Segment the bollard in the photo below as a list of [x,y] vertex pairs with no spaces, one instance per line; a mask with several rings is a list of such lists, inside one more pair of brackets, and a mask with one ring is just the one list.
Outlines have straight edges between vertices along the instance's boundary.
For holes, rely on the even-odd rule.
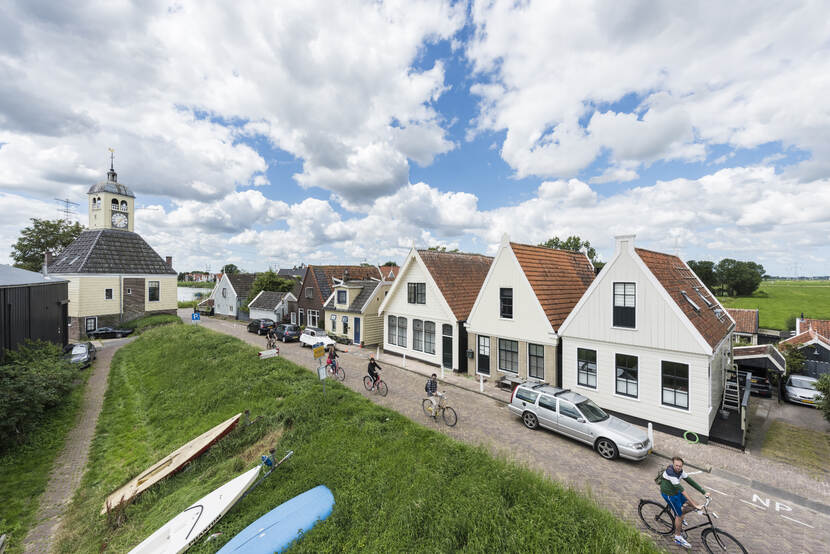
[[483,381],[483,375],[479,375],[480,387],[480,392],[482,393],[484,392]]
[[444,380],[444,368],[442,363],[441,368],[441,379]]
[[648,425],[648,436],[651,446],[652,452],[654,449],[654,443],[653,426],[651,422],[649,422]]
[[406,355],[404,352],[403,357],[403,368],[406,368]]

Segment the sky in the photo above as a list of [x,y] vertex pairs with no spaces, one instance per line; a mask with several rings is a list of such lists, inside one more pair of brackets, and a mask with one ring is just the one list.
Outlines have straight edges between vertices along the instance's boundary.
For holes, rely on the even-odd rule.
[[94,2],[25,0],[0,2],[0,263],[11,263],[11,247],[31,218],[60,218],[58,197],[81,203],[74,218],[87,224],[86,190],[106,177],[112,147],[119,179],[136,194],[136,229],[161,256],[173,255],[176,271],[218,270],[228,262],[250,271],[301,264],[402,262],[411,245],[493,254],[504,234],[517,243],[537,244],[555,236],[588,239],[605,262],[613,255],[615,234],[636,234],[635,245],[698,260],[742,259],[760,262],[771,275],[830,275],[830,3],[753,0],[729,2],[615,1],[374,1]]

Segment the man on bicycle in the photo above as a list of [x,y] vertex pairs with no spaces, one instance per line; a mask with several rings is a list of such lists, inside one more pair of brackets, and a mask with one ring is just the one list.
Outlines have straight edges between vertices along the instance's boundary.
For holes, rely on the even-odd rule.
[[425,386],[425,391],[432,404],[432,413],[433,417],[436,417],[438,405],[438,398],[440,397],[440,393],[437,392],[438,385],[437,378],[437,374],[433,373],[430,378],[427,382]]
[[684,460],[676,455],[662,474],[660,481],[661,496],[666,500],[674,517],[675,543],[686,548],[692,548],[682,533],[682,527],[687,524],[682,515],[692,510],[700,510],[701,506],[697,505],[686,493],[679,481],[684,480],[707,497],[711,496],[694,480],[683,470]]
[[372,389],[376,388],[379,378],[377,371],[383,370],[376,362],[374,357],[370,356],[368,367],[368,373],[372,380]]
[[269,347],[274,347],[276,343],[276,326],[270,328],[267,332],[267,343]]

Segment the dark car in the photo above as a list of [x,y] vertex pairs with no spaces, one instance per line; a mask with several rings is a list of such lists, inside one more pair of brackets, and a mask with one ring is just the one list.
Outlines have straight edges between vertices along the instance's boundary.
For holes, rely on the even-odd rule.
[[[750,386],[750,390],[751,394],[755,394],[766,397],[772,397],[772,388],[766,370],[753,370]],[[741,386],[745,383],[747,372],[739,369],[738,373]]]
[[68,344],[64,347],[64,357],[73,364],[79,364],[81,368],[89,367],[96,357],[96,348],[89,342],[84,343]]
[[300,327],[294,324],[281,324],[277,326],[275,331],[277,339],[286,342],[299,340],[301,332]]
[[110,327],[101,327],[86,333],[89,338],[121,338],[130,335],[133,331],[133,329],[117,329]]
[[247,328],[248,332],[254,332],[260,335],[267,333],[269,330],[275,326],[275,321],[268,319],[254,319],[249,322]]

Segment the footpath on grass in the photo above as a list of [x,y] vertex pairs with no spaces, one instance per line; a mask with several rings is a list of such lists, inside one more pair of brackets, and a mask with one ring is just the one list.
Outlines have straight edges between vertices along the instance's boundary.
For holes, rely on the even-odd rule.
[[[676,438],[661,434],[656,439],[658,447],[699,461],[702,466],[718,465],[717,471],[698,475],[698,481],[713,492],[715,509],[721,517],[719,525],[740,539],[750,552],[787,551],[821,552],[830,541],[830,517],[817,505],[797,502],[804,499],[830,506],[830,491],[827,485],[778,464],[712,445],[683,445]],[[544,473],[552,479],[572,486],[592,496],[618,516],[643,529],[637,514],[637,503],[640,498],[660,499],[653,480],[659,469],[667,464],[665,459],[653,456],[641,462],[609,461],[603,459],[585,445],[546,431],[531,432],[509,413],[503,401],[477,392],[479,384],[468,378],[447,373],[441,387],[458,384],[447,388],[450,404],[456,408],[460,420],[453,429],[438,423],[437,430],[470,444],[483,445],[492,452],[505,455]],[[350,348],[342,354],[341,362],[346,371],[346,386],[418,422],[430,425],[421,411],[424,377],[408,359],[406,371],[384,360],[382,377],[389,385],[389,395],[384,398],[365,391],[362,382],[368,356],[376,351]],[[243,323],[205,318],[200,325],[237,337],[264,349],[264,338],[247,332]],[[310,369],[316,365],[309,349],[289,343],[280,345],[281,356]],[[189,322],[189,312],[182,310],[179,314]],[[491,387],[492,396],[505,396]],[[699,535],[691,541],[700,547]],[[424,370],[441,373],[436,367]]]
[[111,360],[117,350],[134,339],[129,338],[108,341],[103,349],[100,349],[85,391],[82,409],[75,427],[68,433],[63,451],[56,458],[46,489],[40,499],[40,505],[36,519],[37,523],[24,540],[24,551],[28,554],[43,554],[52,551],[53,540],[59,529],[62,517],[67,504],[71,499],[81,480],[87,460],[90,446],[106,392]]

